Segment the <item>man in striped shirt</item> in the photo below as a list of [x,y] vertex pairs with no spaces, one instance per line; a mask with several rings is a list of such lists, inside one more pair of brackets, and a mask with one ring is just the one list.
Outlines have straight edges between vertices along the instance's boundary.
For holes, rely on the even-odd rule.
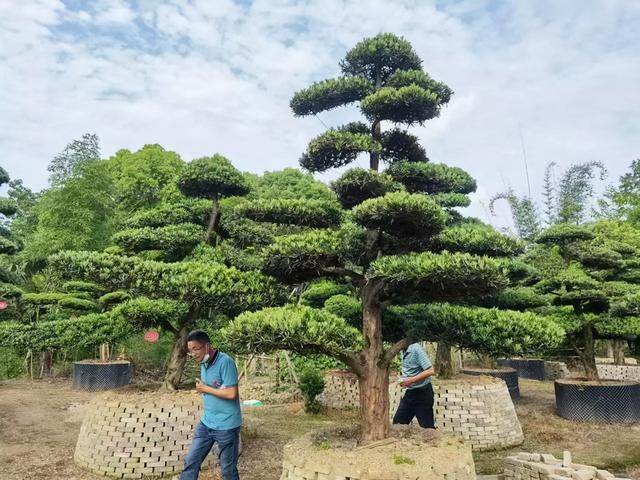
[[435,428],[433,411],[434,395],[431,379],[435,372],[429,357],[420,344],[412,343],[402,353],[402,376],[400,380],[400,386],[407,389],[393,418],[393,424],[410,424],[415,416],[420,426],[424,428]]

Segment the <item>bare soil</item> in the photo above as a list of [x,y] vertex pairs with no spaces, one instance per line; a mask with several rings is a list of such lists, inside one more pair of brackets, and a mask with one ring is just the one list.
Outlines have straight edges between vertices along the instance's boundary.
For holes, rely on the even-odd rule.
[[[95,393],[72,390],[70,380],[31,381],[25,380],[0,381],[0,479],[5,480],[105,480],[76,467],[72,459],[76,441],[86,405]],[[521,451],[551,453],[561,458],[563,450],[570,450],[576,462],[590,464],[640,480],[640,425],[601,425],[574,423],[554,415],[553,383],[521,380],[522,399],[515,404],[525,435],[525,443],[514,449],[474,454],[477,473],[489,474],[501,471],[503,458],[511,453]],[[355,420],[354,412],[331,413],[315,416],[304,414],[300,402],[286,405],[269,405],[251,410],[246,415],[258,417],[263,425],[257,437],[246,440],[239,466],[242,480],[276,480],[280,477],[283,445],[291,439],[313,430],[333,426],[353,424]],[[205,472],[200,476],[204,480],[211,480],[215,478],[212,472]]]

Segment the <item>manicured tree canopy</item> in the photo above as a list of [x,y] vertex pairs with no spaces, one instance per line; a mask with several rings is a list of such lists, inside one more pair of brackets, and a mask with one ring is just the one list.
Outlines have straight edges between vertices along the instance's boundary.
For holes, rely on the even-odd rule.
[[[229,340],[250,350],[286,348],[302,353],[326,353],[346,363],[359,377],[363,439],[376,441],[388,435],[388,398],[389,365],[394,357],[411,342],[424,339],[442,339],[499,354],[515,353],[557,342],[563,333],[551,320],[524,313],[494,309],[474,310],[468,306],[486,303],[509,284],[519,268],[509,269],[503,261],[492,257],[506,257],[522,252],[523,245],[476,221],[465,220],[454,208],[469,204],[467,195],[476,189],[475,181],[462,169],[429,163],[414,137],[395,129],[384,137],[379,126],[385,120],[406,124],[421,123],[437,115],[441,106],[447,103],[452,92],[444,85],[430,79],[421,69],[421,62],[407,41],[386,33],[363,41],[350,51],[342,63],[344,77],[322,82],[294,95],[291,105],[297,115],[309,115],[357,100],[371,125],[353,124],[330,130],[312,141],[300,164],[309,171],[319,172],[351,163],[360,152],[369,152],[372,170],[351,169],[332,184],[343,210],[336,216],[334,206],[303,199],[267,202],[250,201],[243,205],[244,212],[254,219],[313,228],[275,238],[263,249],[264,272],[299,288],[313,281],[305,306],[264,309],[237,317],[226,330]],[[312,310],[322,297],[313,291],[335,289],[337,294],[325,300],[323,310]],[[350,288],[340,293],[332,284],[317,282],[329,278]],[[380,157],[392,165],[383,174],[377,172]],[[419,315],[403,315],[399,305],[409,305]]]
[[254,271],[245,272],[216,263],[197,261],[184,261],[173,263],[151,261],[140,258],[89,252],[63,252],[49,258],[50,268],[62,278],[71,278],[94,282],[109,290],[124,291],[133,298],[115,307],[112,311],[116,318],[125,318],[136,328],[157,327],[174,334],[174,342],[172,355],[165,379],[164,388],[174,389],[179,382],[186,359],[186,336],[197,320],[209,311],[230,316],[264,307],[284,303],[287,294],[276,282],[262,274]]
[[[20,249],[20,243],[14,238],[9,227],[11,218],[17,213],[17,203],[10,198],[0,197],[0,257],[7,257],[16,254]],[[5,266],[3,261],[0,265],[0,300],[8,302],[9,307],[0,312],[0,320],[7,320],[15,317],[17,300],[23,294],[22,290],[16,285],[17,281],[14,274]],[[8,174],[4,168],[0,167],[0,186],[8,182],[10,178]]]
[[385,121],[408,125],[421,124],[438,116],[442,107],[448,103],[453,92],[445,85],[432,79],[422,69],[422,62],[407,40],[386,32],[363,40],[348,52],[340,64],[342,75],[336,78],[320,81],[303,90],[296,92],[290,103],[293,113],[299,116],[314,115],[327,110],[357,102],[368,123],[357,122],[331,129],[312,140],[301,160],[301,165],[313,173],[349,164],[361,153],[368,153],[370,157],[370,167],[377,171],[380,159],[389,162],[403,159],[414,162],[423,162],[427,160],[425,150],[419,145],[416,137],[398,127],[382,133],[381,123]]
[[625,339],[640,335],[640,312],[638,308],[640,296],[640,235],[631,225],[610,221],[601,221],[591,225],[581,226],[559,224],[548,228],[537,239],[538,247],[528,254],[530,261],[537,266],[543,277],[534,287],[537,293],[548,295],[554,308],[549,310],[561,318],[570,342],[580,356],[589,379],[597,378],[594,345],[594,338]]
[[194,160],[185,167],[178,181],[178,187],[183,194],[190,197],[210,199],[213,204],[207,228],[204,239],[208,242],[219,221],[219,202],[221,198],[246,195],[250,190],[242,174],[223,156],[217,154],[211,157],[206,157]]

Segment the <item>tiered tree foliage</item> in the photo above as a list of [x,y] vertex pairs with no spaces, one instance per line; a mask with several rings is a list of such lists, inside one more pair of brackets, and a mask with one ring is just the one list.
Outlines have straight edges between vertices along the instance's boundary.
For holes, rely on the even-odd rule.
[[[10,226],[11,219],[16,213],[18,208],[16,202],[10,198],[0,197],[0,302],[3,302],[3,308],[0,312],[0,320],[10,318],[15,314],[16,306],[16,300],[22,295],[22,291],[16,284],[16,279],[9,267],[8,257],[15,255],[21,247],[14,237],[11,231]],[[0,167],[0,186],[6,184],[11,179],[4,168]]]
[[[324,353],[346,363],[359,378],[363,440],[373,442],[389,435],[388,383],[391,360],[413,341],[437,337],[480,348],[495,344],[496,350],[507,353],[558,340],[563,331],[551,321],[531,314],[470,308],[489,299],[509,284],[508,269],[504,262],[488,257],[510,255],[521,250],[519,244],[484,225],[462,219],[452,208],[470,203],[467,194],[475,190],[475,181],[462,169],[427,162],[426,154],[414,136],[398,129],[382,132],[382,121],[418,125],[437,115],[452,93],[448,87],[429,78],[408,41],[386,33],[359,43],[341,63],[344,76],[316,84],[294,95],[291,105],[297,115],[310,115],[358,100],[369,124],[351,124],[329,131],[312,141],[300,162],[307,170],[319,172],[348,164],[363,152],[368,153],[372,170],[354,169],[348,171],[332,185],[343,208],[337,210],[334,204],[298,199],[252,202],[243,207],[246,215],[256,220],[308,228],[304,231],[277,237],[264,249],[264,272],[296,287],[321,278],[332,278],[341,284],[354,286],[350,295],[334,295],[326,300],[324,310],[302,305],[265,309],[240,315],[225,330],[230,342],[254,351],[286,349],[302,353]],[[391,164],[385,173],[377,173],[380,159]],[[321,295],[308,295],[306,303],[316,306]]]
[[611,221],[600,221],[593,225],[581,226],[558,224],[544,231],[537,239],[538,247],[528,253],[529,261],[535,265],[543,277],[534,287],[540,293],[549,295],[555,308],[552,312],[556,318],[561,318],[570,342],[580,357],[589,380],[598,378],[595,360],[594,340],[600,338],[618,340],[640,336],[640,233],[629,224]]

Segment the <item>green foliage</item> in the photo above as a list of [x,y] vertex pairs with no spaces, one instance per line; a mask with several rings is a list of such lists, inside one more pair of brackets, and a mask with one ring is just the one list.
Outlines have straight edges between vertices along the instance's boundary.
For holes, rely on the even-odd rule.
[[113,305],[121,303],[129,299],[130,295],[126,292],[121,290],[110,292],[98,298],[98,302],[104,309],[108,308]]
[[137,252],[148,250],[161,250],[166,252],[170,258],[183,257],[187,254],[201,241],[203,232],[202,227],[189,223],[185,223],[155,228],[147,227],[122,230],[113,235],[113,241],[126,251]]
[[61,298],[58,302],[59,306],[67,309],[81,311],[89,311],[96,310],[98,305],[94,302],[90,300],[80,298],[70,297],[65,298]]
[[93,313],[72,319],[64,320],[43,321],[28,324],[15,322],[0,322],[0,347],[10,347],[22,352],[29,350],[36,351],[79,348],[97,345],[104,343],[115,343],[131,335],[132,329],[128,323],[113,319],[107,314],[97,314]]
[[324,379],[321,373],[316,370],[308,369],[303,371],[300,376],[298,386],[305,398],[305,413],[315,414],[319,413],[322,407],[316,397],[323,392],[325,385]]
[[0,348],[0,380],[11,379],[20,377],[24,373],[23,366],[23,360],[13,348]]
[[314,179],[311,174],[306,174],[294,168],[286,168],[282,170],[271,172],[265,172],[261,177],[256,177],[251,184],[251,191],[247,197],[249,200],[262,199],[298,199],[303,198],[309,200],[321,200],[330,201],[335,200],[335,196],[327,186],[322,182]]
[[399,88],[383,87],[363,99],[361,103],[361,112],[371,121],[386,120],[397,123],[402,123],[410,125],[417,124],[422,125],[426,121],[439,115],[441,99],[433,92],[413,84],[408,86]]
[[480,255],[497,256],[513,256],[521,253],[525,250],[523,243],[511,237],[502,234],[489,226],[476,224],[463,224],[461,225],[446,229],[437,235],[434,240],[437,249],[455,252],[466,252]]
[[123,216],[131,212],[143,209],[148,209],[164,202],[176,202],[180,197],[176,183],[179,175],[185,164],[177,153],[165,150],[158,144],[144,146],[135,153],[125,149],[120,150],[108,160],[108,168],[115,186],[116,203]]
[[244,178],[240,172],[232,165],[230,161],[221,155],[217,154],[211,157],[205,157],[194,160],[185,166],[182,171],[178,181],[178,185],[183,194],[190,197],[209,198],[219,198],[231,196],[241,196],[247,194],[249,189]]
[[18,252],[19,248],[17,244],[13,241],[9,239],[4,237],[0,237],[0,254],[12,255]]
[[[552,318],[532,313],[474,307],[469,307],[447,304],[429,304],[427,305],[410,305],[403,308],[407,332],[412,339],[433,341],[444,340],[449,343],[495,356],[512,356],[521,355],[531,352],[538,352],[557,346],[563,339],[566,331]],[[400,312],[403,307],[397,307]]]
[[268,274],[291,283],[308,280],[322,276],[324,269],[339,266],[349,259],[353,250],[359,250],[354,244],[357,240],[356,233],[346,227],[340,230],[310,230],[302,233],[277,237],[272,245],[265,248],[263,254],[265,260],[263,271]]
[[125,226],[129,228],[138,228],[149,227],[154,228],[177,224],[189,223],[198,224],[203,224],[206,215],[211,208],[210,203],[205,200],[194,200],[189,202],[184,202],[176,204],[163,204],[151,209],[140,210],[133,215],[125,222]]
[[360,75],[375,83],[377,78],[384,82],[397,70],[412,70],[421,68],[422,62],[413,49],[410,43],[403,38],[390,33],[382,33],[373,37],[364,39],[348,52],[339,65],[345,75]]
[[126,290],[134,296],[148,296],[152,298],[167,298],[183,301],[190,305],[198,305],[203,308],[210,308],[219,313],[237,314],[245,310],[251,310],[283,302],[285,293],[281,287],[268,277],[256,272],[244,272],[218,264],[193,262],[167,263],[143,260],[135,257],[124,257],[92,252],[75,252],[69,251],[52,256],[49,260],[52,269],[63,278],[79,278],[96,283],[110,290]]
[[75,178],[82,176],[84,167],[91,162],[100,159],[100,154],[99,139],[97,135],[87,133],[82,136],[80,140],[75,140],[68,144],[62,152],[54,157],[48,167],[50,174],[49,183],[54,187],[58,187]]
[[617,187],[610,188],[605,194],[605,198],[601,200],[600,206],[605,216],[626,220],[635,225],[639,224],[640,218],[640,159],[635,159],[630,166],[630,172],[626,173],[619,178],[619,182]]
[[448,193],[442,193],[431,195],[431,198],[439,205],[444,208],[448,209],[458,207],[468,207],[471,203],[471,199],[466,195],[460,193],[450,192]]
[[398,256],[384,256],[373,262],[370,269],[369,278],[384,278],[387,287],[408,297],[412,294],[425,300],[448,301],[472,301],[484,298],[507,286],[507,278],[497,262],[486,257],[480,257],[464,253],[444,253],[423,252],[423,253]]
[[18,210],[18,205],[14,200],[7,198],[0,198],[0,214],[4,215],[4,216],[8,217],[12,216],[16,214]]
[[382,148],[379,142],[373,139],[369,133],[353,133],[344,128],[340,129],[329,129],[324,133],[314,138],[309,144],[307,150],[302,156],[300,160],[300,165],[310,172],[322,172],[332,168],[337,168],[348,164],[355,160],[358,155],[363,152],[380,152]]
[[27,238],[23,256],[33,264],[41,264],[49,255],[65,249],[82,250],[100,250],[107,245],[113,229],[113,220],[115,205],[113,201],[114,187],[107,169],[107,161],[91,161],[84,165],[80,176],[65,181],[64,185],[45,191],[34,210],[37,216],[37,227]]
[[102,293],[102,288],[98,285],[94,283],[81,281],[71,281],[65,282],[62,286],[62,291],[67,293],[80,292],[86,292],[93,295],[98,295]]
[[385,171],[398,182],[404,185],[408,191],[412,193],[419,192],[430,194],[445,193],[458,193],[467,194],[476,191],[476,182],[468,173],[457,167],[450,167],[443,164],[439,164],[412,162],[403,161],[394,163]]
[[111,311],[112,318],[128,322],[133,325],[136,329],[141,329],[155,327],[163,327],[172,329],[174,325],[181,325],[188,313],[188,306],[183,302],[165,299],[152,299],[144,297],[140,297],[127,300],[113,308]]
[[586,219],[587,209],[589,204],[588,200],[592,197],[594,192],[593,181],[599,172],[599,180],[604,180],[607,174],[607,170],[602,162],[593,161],[580,164],[572,165],[565,173],[560,181],[559,192],[558,218],[560,222],[578,224],[582,223]]
[[345,319],[349,325],[357,328],[361,328],[362,322],[362,305],[360,300],[350,295],[341,294],[337,294],[327,299],[324,304],[324,309],[335,316]]
[[349,286],[343,283],[339,283],[326,279],[322,279],[311,284],[302,292],[301,299],[302,304],[316,308],[320,308],[324,305],[326,300],[335,295],[340,295],[349,292]]
[[558,245],[562,247],[568,245],[566,244],[580,240],[590,240],[594,238],[594,235],[590,227],[573,225],[561,223],[550,227],[537,237],[536,242],[549,245]]
[[511,287],[498,292],[494,297],[490,299],[488,303],[501,309],[521,311],[542,306],[548,305],[550,300],[548,296],[542,295],[531,287]]
[[255,270],[260,270],[263,264],[263,259],[252,247],[242,248],[237,247],[230,241],[226,240],[213,247],[209,245],[201,244],[196,247],[187,260],[192,261],[214,263],[218,263],[244,271]]
[[339,179],[332,182],[331,187],[335,192],[341,205],[345,208],[349,209],[371,198],[381,197],[388,193],[401,190],[404,188],[392,179],[389,175],[368,169],[354,168],[346,171]]
[[444,226],[446,219],[446,214],[433,200],[423,195],[403,192],[393,192],[381,197],[370,199],[365,201],[353,209],[353,217],[355,222],[369,229],[376,229],[396,235],[412,235],[419,234],[426,238],[439,232]]
[[411,459],[412,458],[399,454],[394,454],[393,457],[393,463],[397,465],[407,464],[409,465],[413,465],[415,464],[415,460]]
[[46,292],[42,293],[27,293],[23,294],[21,301],[25,304],[44,306],[45,305],[49,305],[58,304],[58,302],[64,299],[77,298],[75,294],[56,292]]
[[383,149],[380,157],[385,161],[389,163],[402,160],[412,162],[427,162],[428,160],[425,149],[419,144],[418,137],[410,134],[406,131],[398,128],[393,129],[382,133],[382,141]]
[[495,215],[495,204],[498,200],[503,199],[507,201],[511,209],[512,217],[517,232],[520,238],[528,241],[532,241],[537,237],[540,232],[541,228],[539,220],[539,216],[535,205],[531,199],[527,198],[518,198],[515,194],[512,189],[508,189],[506,192],[495,195],[490,199],[489,208],[492,214]]
[[360,332],[347,324],[344,320],[324,311],[305,306],[296,306],[290,305],[284,307],[268,308],[254,312],[247,312],[243,313],[230,322],[228,326],[223,329],[223,335],[226,339],[227,343],[237,345],[239,351],[267,353],[276,350],[284,349],[303,354],[314,353],[321,353],[338,357],[357,350],[361,343],[361,336]]
[[435,81],[428,76],[423,70],[416,69],[414,70],[399,70],[393,73],[386,82],[386,86],[397,88],[400,88],[412,85],[416,85],[425,90],[434,92],[438,96],[440,103],[447,104],[454,92],[446,85],[444,83]]
[[17,298],[21,297],[24,293],[22,289],[10,283],[0,283],[0,299],[4,299],[4,300],[12,298]]
[[329,79],[314,83],[309,87],[303,90],[296,92],[290,102],[290,106],[295,115],[300,116],[312,115],[357,101],[361,100],[373,90],[373,84],[368,80],[359,76],[349,76],[333,79]]
[[337,226],[341,222],[342,212],[336,200],[310,200],[303,198],[296,199],[275,199],[257,200],[239,205],[236,209],[237,213],[250,219],[263,222],[269,222],[279,224],[290,224],[315,228],[320,228]]

